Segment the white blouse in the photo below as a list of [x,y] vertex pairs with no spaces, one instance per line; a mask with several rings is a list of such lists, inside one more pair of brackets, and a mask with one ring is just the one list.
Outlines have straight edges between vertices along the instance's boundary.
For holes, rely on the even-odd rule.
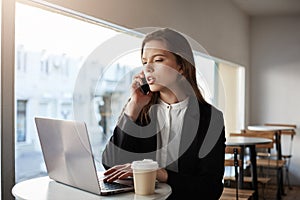
[[174,161],[178,160],[179,149],[181,137],[184,118],[186,111],[188,106],[189,98],[184,99],[186,100],[173,104],[168,104],[160,99],[157,110],[158,128],[161,133],[158,138],[157,144],[158,146],[158,150],[156,154],[156,157],[160,167],[165,167]]

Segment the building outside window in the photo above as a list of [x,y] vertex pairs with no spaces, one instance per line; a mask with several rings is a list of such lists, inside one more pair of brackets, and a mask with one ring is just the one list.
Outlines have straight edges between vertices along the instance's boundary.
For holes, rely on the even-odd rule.
[[25,142],[26,140],[26,119],[26,112],[27,100],[18,100],[17,103],[17,124],[16,128],[17,133],[16,134],[17,142]]

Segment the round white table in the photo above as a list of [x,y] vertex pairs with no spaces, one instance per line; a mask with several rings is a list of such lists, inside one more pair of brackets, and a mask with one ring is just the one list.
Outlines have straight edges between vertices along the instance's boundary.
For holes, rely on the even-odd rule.
[[63,200],[67,199],[78,200],[103,200],[101,199],[108,200],[106,199],[113,200],[148,200],[157,199],[162,200],[167,198],[171,193],[171,187],[167,184],[163,183],[159,183],[156,187],[154,195],[141,196],[143,195],[137,195],[133,192],[128,192],[106,196],[101,196],[97,195],[78,189],[57,182],[53,180],[47,176],[45,177],[41,177],[28,180],[18,183],[12,188],[12,193],[17,200]]
[[273,126],[267,125],[269,126],[265,125],[250,125],[247,127],[249,130],[258,131],[275,131],[290,130],[294,130],[294,128],[293,127],[285,126]]
[[[266,144],[272,142],[272,140],[271,139],[252,137],[243,137],[241,133],[241,136],[233,136],[226,138],[226,145],[229,146],[236,146],[249,147],[250,151],[251,170],[252,178],[252,183],[254,191],[253,198],[256,200],[258,200],[258,190],[257,173],[256,154],[256,150],[255,145],[260,144]],[[243,172],[241,172],[240,175],[240,185],[242,185],[243,177]]]
[[272,142],[272,141],[273,140],[264,138],[250,137],[245,137],[241,135],[242,136],[234,136],[227,138],[226,139],[226,145],[231,146],[237,146],[244,145],[244,146],[260,144],[266,144]]

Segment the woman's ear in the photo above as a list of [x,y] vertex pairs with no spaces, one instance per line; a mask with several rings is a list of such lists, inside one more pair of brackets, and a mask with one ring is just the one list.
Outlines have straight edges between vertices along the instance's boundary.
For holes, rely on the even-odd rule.
[[177,80],[179,81],[183,79],[183,70],[181,66],[178,67],[180,67],[178,71]]
[[182,76],[183,72],[183,67],[181,66],[179,66],[179,69],[178,71]]

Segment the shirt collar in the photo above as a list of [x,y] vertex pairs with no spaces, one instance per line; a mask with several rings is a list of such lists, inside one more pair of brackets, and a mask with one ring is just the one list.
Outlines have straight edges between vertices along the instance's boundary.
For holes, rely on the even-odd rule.
[[180,102],[172,104],[169,104],[165,102],[161,99],[159,98],[158,102],[160,106],[162,106],[164,108],[168,109],[170,107],[173,109],[180,109],[187,108],[189,100],[189,97],[187,97],[187,98]]

